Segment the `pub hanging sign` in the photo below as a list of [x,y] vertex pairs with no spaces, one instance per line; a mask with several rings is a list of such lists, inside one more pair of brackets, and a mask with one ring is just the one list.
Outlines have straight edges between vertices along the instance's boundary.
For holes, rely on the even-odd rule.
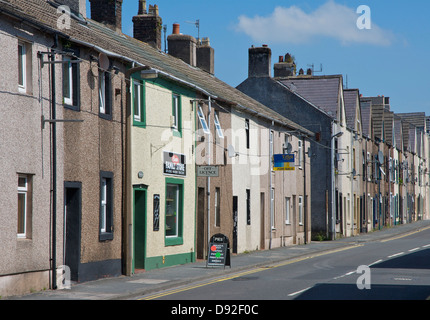
[[163,154],[163,173],[169,175],[182,176],[186,176],[186,159],[185,155],[171,152],[168,152],[164,151]]

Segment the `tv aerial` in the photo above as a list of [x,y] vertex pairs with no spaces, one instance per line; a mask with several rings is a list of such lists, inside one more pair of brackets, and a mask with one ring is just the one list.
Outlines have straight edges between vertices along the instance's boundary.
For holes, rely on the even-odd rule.
[[184,21],[187,23],[194,24],[196,27],[198,31],[198,36],[197,38],[199,42],[200,40],[200,21],[198,18],[197,20],[193,22],[194,21]]

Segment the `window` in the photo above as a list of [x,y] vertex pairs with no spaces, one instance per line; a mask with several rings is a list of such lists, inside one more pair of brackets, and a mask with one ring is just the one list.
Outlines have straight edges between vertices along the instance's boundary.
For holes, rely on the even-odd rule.
[[31,177],[27,175],[18,175],[18,187],[17,189],[18,193],[17,226],[17,238],[30,238],[30,229],[31,207],[32,200],[31,189]]
[[18,82],[19,90],[23,92],[26,92],[26,46],[23,42],[19,42],[18,45]]
[[247,225],[251,225],[251,200],[250,189],[246,189],[246,209],[247,221]]
[[174,132],[176,132],[180,133],[181,129],[181,105],[180,96],[176,94],[172,94],[172,123],[171,125],[174,130]]
[[99,74],[99,112],[100,116],[107,119],[111,119],[112,113],[112,91],[111,76],[110,72],[104,71],[100,71]]
[[76,60],[69,57],[64,57],[63,60],[64,61],[62,65],[63,69],[63,102],[65,106],[72,109],[79,110],[79,78],[80,80],[79,71],[79,65]]
[[101,241],[106,240],[113,240],[113,172],[106,172],[102,171],[100,174],[100,236],[99,238]]
[[299,196],[298,200],[299,208],[299,225],[303,225],[303,196]]
[[201,106],[199,106],[197,110],[197,112],[200,124],[202,129],[205,134],[210,134],[210,130],[209,129],[203,112],[201,108]]
[[137,125],[144,125],[145,123],[145,109],[144,92],[145,88],[143,83],[138,80],[134,79],[133,78],[132,85],[132,90],[133,110],[133,114],[134,124]]
[[183,180],[170,178],[166,178],[165,221],[165,229],[166,245],[178,245],[183,243],[182,236],[183,207]]
[[215,206],[215,225],[216,227],[220,227],[220,188],[216,188],[215,191],[215,200],[214,198]]
[[302,141],[300,140],[298,140],[298,165],[301,170],[302,167]]
[[220,123],[218,113],[219,112],[215,111],[214,116],[214,122],[217,133],[219,138],[222,139],[224,138],[223,132]]
[[17,58],[18,80],[18,91],[22,93],[31,93],[32,89],[32,84],[31,80],[32,78],[32,47],[30,43],[23,41],[18,41],[18,49],[17,47],[18,54]]
[[250,134],[249,119],[245,119],[245,126],[246,142],[246,148],[249,149],[250,147]]
[[291,199],[290,197],[286,197],[285,200],[285,224],[290,224],[290,207]]

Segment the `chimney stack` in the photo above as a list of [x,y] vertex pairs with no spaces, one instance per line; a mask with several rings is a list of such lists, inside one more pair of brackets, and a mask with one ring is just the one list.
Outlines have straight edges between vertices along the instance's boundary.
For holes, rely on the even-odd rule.
[[248,77],[271,77],[271,50],[266,44],[261,47],[256,47],[252,46],[249,50],[249,60]]
[[209,38],[203,38],[201,42],[197,47],[197,67],[213,75],[214,73],[214,49],[210,46],[210,42]]
[[91,19],[100,23],[104,24],[111,29],[120,33],[122,29],[122,6],[123,0],[89,0],[91,5]]
[[274,77],[284,77],[295,76],[295,72],[296,66],[292,57],[288,52],[285,56],[285,60],[283,56],[279,56],[279,62],[274,64]]
[[180,34],[180,28],[179,24],[173,24],[173,30],[172,34],[167,37],[168,45],[168,53],[173,56],[182,60],[192,66],[196,66],[197,62],[196,61],[196,44],[197,42],[195,38],[189,35],[184,35]]
[[159,15],[158,6],[156,5],[149,5],[149,9],[147,13],[146,0],[139,0],[139,4],[138,15],[132,18],[133,24],[133,37],[152,46],[161,50],[161,40],[162,20]]

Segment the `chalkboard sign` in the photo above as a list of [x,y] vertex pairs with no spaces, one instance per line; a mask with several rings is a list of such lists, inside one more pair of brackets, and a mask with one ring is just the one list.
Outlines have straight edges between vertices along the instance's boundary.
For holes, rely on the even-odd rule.
[[211,237],[208,249],[208,255],[207,266],[221,267],[225,267],[227,265],[231,267],[230,259],[230,255],[229,238],[222,234],[217,234]]

